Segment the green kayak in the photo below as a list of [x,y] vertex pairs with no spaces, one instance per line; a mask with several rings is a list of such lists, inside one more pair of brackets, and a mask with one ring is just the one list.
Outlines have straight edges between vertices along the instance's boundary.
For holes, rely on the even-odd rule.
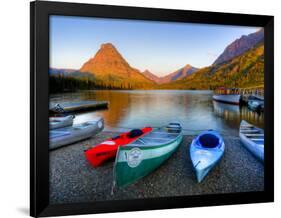
[[159,129],[155,129],[151,132],[131,143],[125,146],[120,146],[117,152],[114,169],[114,184],[118,187],[122,187],[130,184],[149,174],[157,168],[166,160],[171,156],[178,147],[181,142],[183,138],[181,124],[174,122],[163,128]]

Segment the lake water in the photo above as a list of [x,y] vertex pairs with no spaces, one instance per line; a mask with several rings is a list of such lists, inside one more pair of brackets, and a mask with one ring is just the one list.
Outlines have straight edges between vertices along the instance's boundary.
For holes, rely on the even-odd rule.
[[241,107],[234,105],[219,103],[212,100],[213,91],[166,90],[146,90],[120,91],[104,90],[98,91],[84,91],[73,93],[56,94],[50,96],[50,101],[55,102],[87,100],[104,100],[109,102],[109,107],[107,109],[83,113],[76,115],[75,123],[79,123],[88,121],[97,116],[102,116],[105,121],[105,130],[123,130],[134,128],[138,128],[146,126],[159,127],[166,125],[171,121],[180,121],[183,127],[185,134],[196,134],[201,131],[211,129],[217,130],[224,134],[230,135],[233,134],[238,134],[239,125],[241,120],[243,119],[263,128],[264,122],[264,118],[263,114],[259,114],[250,110],[245,106]]

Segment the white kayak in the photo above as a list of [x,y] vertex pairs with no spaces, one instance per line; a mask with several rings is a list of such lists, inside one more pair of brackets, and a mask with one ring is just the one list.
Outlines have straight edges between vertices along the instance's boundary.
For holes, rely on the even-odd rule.
[[264,160],[264,133],[263,129],[258,128],[251,124],[243,120],[242,119],[240,126],[239,134],[240,138],[241,141],[246,148],[256,157],[263,162]]
[[94,120],[86,122],[81,124],[77,124],[70,127],[66,127],[53,130],[49,130],[49,148],[50,150],[54,149],[80,141],[91,137],[102,131],[104,127],[104,122],[103,118],[99,118],[96,120]]
[[72,126],[73,124],[74,116],[72,115],[68,115],[70,116],[60,117],[50,117],[49,120],[49,128],[50,130],[55,129],[61,128],[69,126]]
[[190,147],[190,155],[193,166],[196,173],[197,181],[200,182],[202,181],[212,168],[216,165],[223,155],[225,149],[225,145],[222,137],[217,132],[212,130],[207,130],[209,131],[205,131],[200,134],[194,139],[193,139],[192,143]]

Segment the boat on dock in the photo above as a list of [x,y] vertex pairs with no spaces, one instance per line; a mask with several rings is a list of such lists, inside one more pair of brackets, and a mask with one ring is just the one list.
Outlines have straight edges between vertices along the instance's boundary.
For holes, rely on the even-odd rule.
[[64,113],[79,112],[83,111],[92,110],[103,108],[107,108],[108,106],[108,102],[106,101],[93,101],[87,100],[89,101],[78,101],[68,102],[54,103],[50,103],[49,107],[49,111],[52,113]]
[[241,96],[238,91],[238,89],[234,88],[227,88],[221,87],[215,90],[215,94],[213,96],[213,100],[224,103],[231,104],[239,105],[240,104]]
[[104,122],[103,118],[98,118],[95,120],[90,121],[80,124],[78,124],[68,127],[61,128],[49,131],[49,148],[50,150],[54,149],[74,143],[91,137],[102,131],[104,127]]
[[222,87],[219,88],[215,90],[215,94],[213,96],[213,100],[224,103],[229,104],[234,104],[239,105],[240,103],[241,96],[238,91],[238,89],[234,88],[230,89]]
[[108,139],[101,143],[89,149],[88,149],[84,152],[85,156],[89,163],[95,167],[99,166],[107,160],[111,159],[116,157],[117,150],[119,146],[124,146],[131,143],[141,137],[152,131],[152,127],[145,127],[141,129],[134,129],[128,132],[126,132],[115,137]]
[[73,115],[67,115],[69,116],[61,117],[50,117],[49,120],[49,128],[50,130],[55,129],[61,128],[69,126],[72,126],[73,125],[73,121],[75,116]]
[[120,146],[118,149],[115,161],[114,172],[114,184],[118,187],[122,187],[130,184],[146,176],[152,172],[156,169],[168,159],[175,151],[181,143],[183,138],[182,129],[181,124],[174,122],[163,128],[155,129],[149,133],[139,138],[133,142],[125,146]]
[[219,161],[222,157],[224,153],[225,147],[224,141],[223,139],[218,132],[212,130],[208,130],[203,132],[196,137],[192,142],[190,148],[190,155],[193,166],[196,173],[197,181],[200,182],[204,179],[209,172]]
[[251,110],[260,112],[263,111],[264,111],[264,102],[261,101],[251,100],[249,101],[248,102],[248,106]]
[[264,102],[263,98],[262,98],[258,96],[249,96],[248,99],[248,106],[251,110],[260,112],[264,110]]
[[244,146],[257,158],[261,161],[263,162],[264,160],[264,133],[263,129],[261,129],[249,123],[244,120],[242,120],[240,124],[240,128],[239,133],[240,139]]

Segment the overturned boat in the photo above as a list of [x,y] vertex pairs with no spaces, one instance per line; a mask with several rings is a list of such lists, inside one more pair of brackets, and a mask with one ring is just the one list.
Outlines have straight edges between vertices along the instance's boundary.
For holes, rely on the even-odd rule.
[[61,128],[69,126],[72,126],[73,125],[73,121],[75,116],[73,115],[67,115],[69,116],[61,117],[50,117],[49,120],[49,128],[50,130],[55,129]]
[[90,121],[80,124],[78,124],[68,127],[61,128],[49,131],[49,148],[50,150],[58,148],[67,145],[86,139],[91,137],[102,131],[104,127],[104,122],[103,118],[98,118],[95,120]]

